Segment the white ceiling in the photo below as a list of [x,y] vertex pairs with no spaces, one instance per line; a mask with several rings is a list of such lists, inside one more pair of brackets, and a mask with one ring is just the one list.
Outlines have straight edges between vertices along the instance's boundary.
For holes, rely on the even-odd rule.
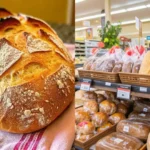
[[[78,3],[76,3],[76,19],[97,14],[100,14],[101,12],[104,8],[104,0],[85,0],[85,1]],[[112,22],[124,21],[133,20],[135,19],[135,15],[136,16],[141,19],[148,18],[150,18],[150,7],[148,8],[142,9],[130,12],[128,12],[112,15]],[[150,0],[111,0],[111,7],[112,11],[117,10],[124,9],[132,7],[135,7],[143,5],[150,4]],[[98,19],[94,19],[90,20],[92,26],[93,25],[100,25],[100,18],[96,18]],[[78,27],[82,27],[83,25],[83,21],[79,21],[81,22],[76,22],[76,28]]]

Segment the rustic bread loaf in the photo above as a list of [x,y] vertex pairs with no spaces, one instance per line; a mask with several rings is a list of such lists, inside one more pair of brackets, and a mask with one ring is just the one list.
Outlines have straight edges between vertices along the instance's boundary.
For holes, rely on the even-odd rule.
[[146,122],[148,123],[141,121],[125,120],[123,120],[119,122],[117,126],[117,132],[121,132],[135,137],[142,140],[146,140],[150,131],[150,123]]
[[134,137],[124,134],[116,132],[113,133],[103,138],[96,143],[96,150],[138,150],[144,145],[143,142],[142,142],[138,139]]
[[62,42],[59,38],[56,33],[49,25],[42,21],[38,19],[28,16],[20,14],[18,15],[14,15],[8,11],[4,9],[0,9],[0,78],[0,129],[3,130],[16,133],[27,133],[35,131],[43,128],[48,125],[60,115],[74,99],[74,68],[73,62],[65,47]]

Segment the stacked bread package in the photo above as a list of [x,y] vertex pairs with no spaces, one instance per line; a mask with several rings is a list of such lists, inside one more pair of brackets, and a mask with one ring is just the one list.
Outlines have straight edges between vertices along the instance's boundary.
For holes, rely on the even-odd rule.
[[74,99],[74,67],[73,62],[65,47],[62,42],[59,38],[56,33],[48,24],[43,21],[33,17],[20,14],[14,14],[4,9],[0,9],[0,78],[0,129],[3,130],[16,133],[27,133],[35,131],[43,128],[48,125],[60,115]]

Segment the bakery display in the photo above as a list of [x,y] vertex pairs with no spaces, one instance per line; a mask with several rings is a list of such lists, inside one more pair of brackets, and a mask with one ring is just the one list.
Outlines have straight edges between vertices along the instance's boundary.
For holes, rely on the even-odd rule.
[[118,112],[122,113],[126,115],[128,111],[128,110],[127,106],[121,103],[120,102],[117,106],[117,112]]
[[85,91],[83,94],[82,98],[81,99],[86,101],[91,100],[95,100],[96,102],[97,98],[97,94],[93,91]]
[[134,137],[120,133],[116,132],[113,133],[103,138],[96,143],[96,150],[138,150],[144,145],[143,142],[142,142],[138,139]]
[[27,133],[39,130],[47,126],[61,114],[74,99],[74,65],[71,57],[64,45],[56,33],[48,24],[41,20],[33,17],[22,14],[14,14],[4,9],[0,9],[0,55],[1,53],[0,62],[0,122],[0,129],[10,132],[17,133]]
[[135,137],[142,140],[146,140],[148,137],[148,135],[150,131],[150,123],[146,123],[142,121],[125,120],[124,120],[123,120],[119,122],[116,129],[118,131],[116,132],[121,132]]
[[110,122],[108,122],[104,124],[100,127],[98,127],[96,131],[100,133],[108,129],[113,126]]

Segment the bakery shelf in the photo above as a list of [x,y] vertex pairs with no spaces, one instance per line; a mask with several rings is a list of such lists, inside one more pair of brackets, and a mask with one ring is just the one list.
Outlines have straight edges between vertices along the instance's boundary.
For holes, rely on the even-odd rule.
[[[108,82],[96,80],[92,80],[91,90],[92,88],[97,89],[113,92],[117,92],[117,87],[120,85],[124,85],[126,84],[114,83]],[[131,96],[133,96],[145,98],[150,98],[150,87],[143,87],[134,85],[134,87],[132,84],[131,89]],[[78,81],[75,86],[75,89],[78,90],[80,89],[80,86],[83,79],[81,78],[79,78]]]

